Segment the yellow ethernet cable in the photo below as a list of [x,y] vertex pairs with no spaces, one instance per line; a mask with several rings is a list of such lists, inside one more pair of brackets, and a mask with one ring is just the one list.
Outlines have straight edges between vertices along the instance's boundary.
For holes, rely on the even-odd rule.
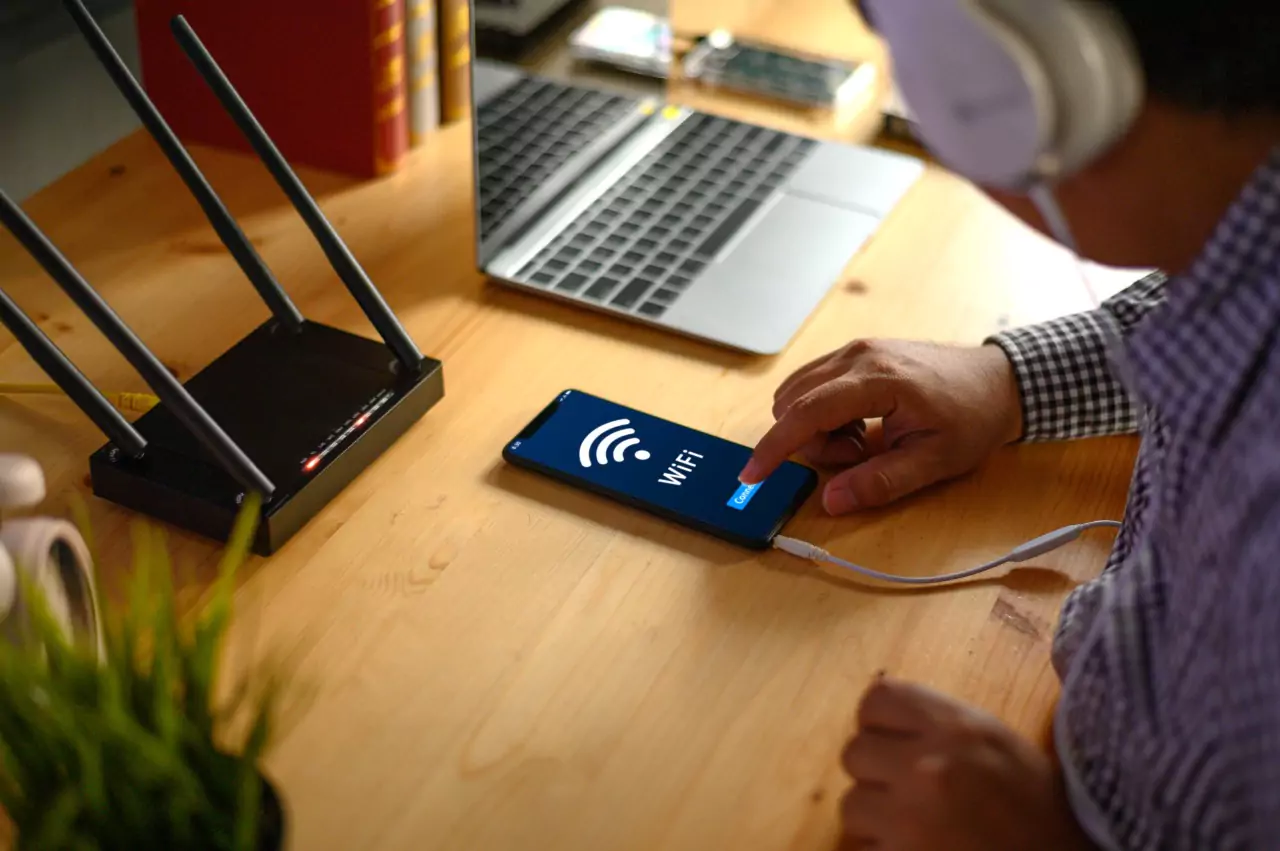
[[[159,399],[153,395],[145,393],[114,391],[103,394],[116,409],[125,413],[146,413],[159,403]],[[43,395],[65,396],[62,390],[54,384],[26,383],[0,383],[0,396]]]

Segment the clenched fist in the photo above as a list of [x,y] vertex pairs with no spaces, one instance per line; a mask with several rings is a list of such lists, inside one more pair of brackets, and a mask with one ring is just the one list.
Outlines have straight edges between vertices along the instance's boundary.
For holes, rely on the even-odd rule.
[[1047,755],[990,715],[914,684],[881,679],[868,689],[859,709],[857,733],[844,752],[843,764],[855,784],[842,803],[843,850],[870,849],[877,851],[1096,851],[1072,815],[1059,774]]

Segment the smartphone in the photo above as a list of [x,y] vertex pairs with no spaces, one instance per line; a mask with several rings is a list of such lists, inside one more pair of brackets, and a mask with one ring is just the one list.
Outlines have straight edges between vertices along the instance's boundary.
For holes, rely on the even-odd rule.
[[875,76],[875,66],[807,56],[739,41],[726,31],[716,31],[701,39],[683,61],[683,74],[687,79],[743,93],[779,99],[807,107],[833,107],[849,100],[869,87]]
[[540,412],[504,449],[504,460],[516,466],[527,468],[747,548],[764,549],[817,486],[817,473],[801,464],[787,462],[765,481],[755,486],[740,485],[737,477],[751,454],[750,448],[664,420],[576,390],[566,390]]
[[668,77],[672,53],[672,39],[670,27],[666,19],[640,10],[611,6],[600,10],[570,38],[570,55],[579,60],[604,64],[651,77],[664,78]]

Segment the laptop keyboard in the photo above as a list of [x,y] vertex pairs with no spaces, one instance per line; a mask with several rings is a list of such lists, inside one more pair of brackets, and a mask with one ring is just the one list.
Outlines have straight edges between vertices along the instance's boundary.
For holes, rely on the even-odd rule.
[[518,274],[521,281],[651,319],[659,318],[679,299],[693,281],[808,156],[817,143],[807,139],[717,117],[695,114],[686,119],[652,152],[565,229]]
[[632,98],[526,77],[478,109],[478,152],[482,239],[506,222],[517,207],[544,182],[590,142],[635,109],[638,102]]

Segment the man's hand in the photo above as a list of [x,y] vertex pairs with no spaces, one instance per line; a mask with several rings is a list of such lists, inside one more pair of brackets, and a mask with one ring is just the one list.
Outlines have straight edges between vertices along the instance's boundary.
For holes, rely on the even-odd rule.
[[[744,484],[761,482],[793,453],[804,450],[812,463],[851,467],[831,480],[824,493],[824,505],[832,515],[884,505],[924,487],[975,469],[998,446],[1017,440],[1022,434],[1021,405],[1011,364],[998,347],[961,348],[924,343],[890,342],[855,342],[797,371],[775,393],[775,424],[757,446],[752,459],[742,473]],[[867,429],[864,420],[881,419]]]
[[921,687],[882,678],[865,693],[859,712],[858,732],[843,754],[844,766],[856,783],[842,803],[843,849],[872,849],[890,851],[1096,851],[1072,816],[1058,774],[1049,757],[991,716]]

